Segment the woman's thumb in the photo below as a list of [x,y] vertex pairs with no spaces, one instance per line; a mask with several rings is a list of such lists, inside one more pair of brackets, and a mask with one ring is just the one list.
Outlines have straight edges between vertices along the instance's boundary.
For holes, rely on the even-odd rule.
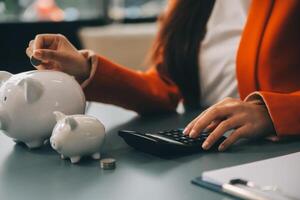
[[61,62],[63,58],[63,55],[57,51],[56,50],[42,49],[37,49],[39,50],[34,50],[33,54],[33,58],[34,57],[39,60],[44,61],[56,61]]

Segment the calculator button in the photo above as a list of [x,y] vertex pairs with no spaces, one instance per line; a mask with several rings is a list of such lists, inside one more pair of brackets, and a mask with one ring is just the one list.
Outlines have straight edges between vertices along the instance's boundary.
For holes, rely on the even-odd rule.
[[207,133],[206,134],[210,133],[210,130],[209,129],[205,129],[201,132],[203,133]]
[[208,137],[210,135],[208,134],[203,134],[203,133],[199,136],[202,137]]

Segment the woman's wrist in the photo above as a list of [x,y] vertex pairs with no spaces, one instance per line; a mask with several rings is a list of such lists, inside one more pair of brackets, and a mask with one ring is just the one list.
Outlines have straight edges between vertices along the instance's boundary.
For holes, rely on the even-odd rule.
[[[270,125],[266,130],[266,135],[264,135],[268,137],[272,136],[276,136],[276,132],[270,115],[267,107],[265,103],[261,97],[259,96],[254,97],[256,98],[250,99],[246,102],[256,105],[261,106],[264,108],[265,118],[272,123]],[[263,118],[262,120],[264,120]]]
[[84,57],[84,61],[82,66],[82,70],[80,74],[78,76],[78,80],[80,84],[82,83],[90,77],[91,71],[91,59],[87,57],[88,58]]
[[84,57],[86,61],[86,65],[83,66],[85,66],[84,70],[80,83],[82,88],[83,88],[87,87],[92,80],[95,74],[98,67],[98,63],[99,63],[97,55],[92,51],[90,50],[79,50],[78,52]]

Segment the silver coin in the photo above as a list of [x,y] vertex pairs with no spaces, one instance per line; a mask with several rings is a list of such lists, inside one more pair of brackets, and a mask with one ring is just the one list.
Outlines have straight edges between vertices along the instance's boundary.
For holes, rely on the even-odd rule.
[[116,168],[116,160],[112,158],[104,158],[106,159],[101,159],[100,161],[100,165],[102,169],[107,170],[112,170]]
[[42,64],[42,61],[37,59],[32,56],[30,59],[31,64],[34,66],[38,66]]

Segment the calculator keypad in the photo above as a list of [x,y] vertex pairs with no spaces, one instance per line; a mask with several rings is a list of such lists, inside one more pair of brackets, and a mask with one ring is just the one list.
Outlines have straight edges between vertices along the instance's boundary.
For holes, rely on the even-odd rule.
[[[141,151],[162,157],[169,156],[176,156],[194,153],[199,152],[203,152],[203,149],[201,148],[202,144],[206,139],[209,136],[210,132],[203,132],[196,138],[190,138],[189,136],[185,136],[182,129],[177,129],[179,130],[175,130],[152,132],[140,132],[128,130],[123,130],[119,131],[119,135],[125,140],[125,142],[136,149],[141,150]],[[217,150],[219,145],[227,138],[223,135],[209,150]]]
[[201,134],[196,138],[190,138],[189,136],[185,136],[182,131],[181,129],[177,129],[179,130],[161,131],[156,134],[159,135],[160,135],[169,139],[177,141],[182,143],[186,145],[197,145],[197,144],[201,145],[208,136],[209,135],[208,132],[204,132]]

